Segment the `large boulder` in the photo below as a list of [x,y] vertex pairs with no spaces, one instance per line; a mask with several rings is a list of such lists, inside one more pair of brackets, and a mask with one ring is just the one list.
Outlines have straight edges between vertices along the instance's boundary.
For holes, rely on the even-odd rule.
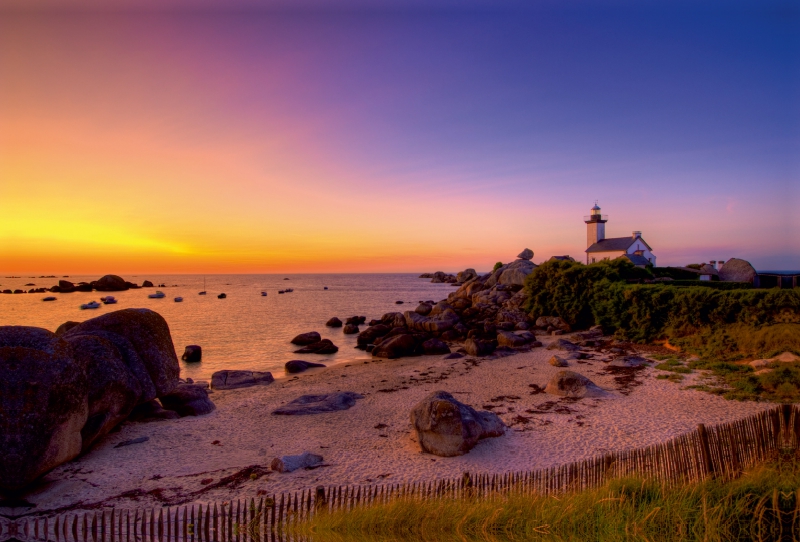
[[321,335],[315,331],[305,333],[295,336],[290,342],[293,344],[300,346],[304,346],[318,342],[321,340]]
[[273,415],[306,415],[346,410],[355,405],[357,399],[363,399],[363,395],[352,392],[337,392],[328,394],[314,395],[304,395],[288,403],[272,412]]
[[345,325],[343,329],[343,333],[346,334],[356,334],[360,331],[358,326],[357,324],[349,323],[345,324]]
[[141,403],[169,393],[178,384],[179,364],[168,326],[164,318],[157,313],[148,309],[124,309],[102,315],[83,322],[63,334],[63,338],[91,335],[104,338],[116,347],[129,370],[141,385],[141,394],[137,402]]
[[564,339],[557,339],[557,340],[548,345],[547,348],[549,350],[562,350],[570,352],[576,352],[580,350],[580,346],[568,340]]
[[207,391],[204,386],[193,384],[181,384],[167,394],[160,397],[160,401],[165,409],[175,411],[182,417],[204,415],[214,411],[216,407],[209,397]]
[[430,394],[414,407],[411,413],[411,423],[417,433],[417,439],[422,451],[444,457],[463,455],[473,448],[481,439],[502,436],[505,430],[505,425],[496,414],[486,411],[477,411],[473,408],[458,401],[450,394],[444,391],[437,391]]
[[524,337],[516,334],[510,331],[499,331],[497,334],[497,342],[499,346],[516,347],[520,347],[526,345],[529,341]]
[[412,334],[404,333],[405,334],[396,335],[385,339],[375,346],[372,352],[373,357],[393,359],[420,354],[419,343]]
[[68,343],[51,332],[40,328],[17,326],[0,326],[0,490],[9,491],[20,490],[51,469],[77,456],[82,450],[81,431],[87,421],[89,409],[88,382],[85,367],[73,357],[72,349]]
[[457,282],[464,283],[473,279],[477,278],[478,275],[474,268],[469,268],[465,270],[460,272],[456,276]]
[[59,280],[58,287],[58,291],[62,293],[70,293],[75,291],[76,289],[75,285],[71,281]]
[[430,314],[433,308],[433,306],[427,303],[420,303],[416,309],[415,308],[415,312],[421,315],[426,316]]
[[107,338],[89,334],[65,336],[64,340],[71,346],[74,358],[86,371],[88,387],[88,418],[81,431],[83,452],[88,450],[91,445],[126,419],[136,405],[141,402],[141,383],[131,372],[118,348]]
[[601,397],[606,396],[607,392],[599,387],[586,377],[578,373],[566,371],[560,371],[552,377],[545,388],[545,392],[553,395],[570,398]]
[[71,321],[67,321],[62,324],[57,328],[55,332],[56,336],[61,336],[69,330],[79,325],[79,322]]
[[719,280],[729,282],[748,282],[752,284],[757,274],[756,271],[748,261],[735,258],[731,258],[721,266],[718,272]]
[[500,274],[497,280],[498,284],[523,286],[525,279],[537,266],[530,261],[525,259],[515,260],[515,261],[508,265],[506,269]]
[[124,279],[116,275],[105,275],[97,281],[94,286],[97,291],[123,291],[129,289]]
[[263,372],[243,370],[223,370],[212,373],[211,388],[218,390],[224,390],[244,388],[259,385],[266,385],[274,382],[274,378],[270,372]]

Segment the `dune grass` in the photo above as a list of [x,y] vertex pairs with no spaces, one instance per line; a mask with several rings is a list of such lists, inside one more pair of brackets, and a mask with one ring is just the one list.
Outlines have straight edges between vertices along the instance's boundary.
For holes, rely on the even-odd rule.
[[589,540],[607,542],[629,540],[656,541],[767,541],[800,539],[798,496],[800,492],[800,469],[795,458],[785,458],[744,473],[739,479],[725,481],[713,480],[673,487],[639,478],[615,479],[599,489],[553,496],[495,495],[478,499],[445,499],[426,501],[408,499],[341,512],[315,515],[309,522],[295,525],[293,531],[316,542],[350,541],[511,541],[534,540],[584,541]]

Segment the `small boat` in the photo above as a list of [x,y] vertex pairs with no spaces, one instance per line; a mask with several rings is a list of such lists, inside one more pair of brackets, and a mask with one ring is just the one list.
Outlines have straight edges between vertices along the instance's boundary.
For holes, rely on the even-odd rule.
[[117,300],[113,297],[115,296],[105,296],[107,297],[102,297],[101,300],[104,304],[116,304]]
[[57,300],[57,298],[53,296],[49,296],[44,298],[43,297],[42,301],[53,301]]
[[328,287],[326,286],[325,285],[324,290],[328,290]]
[[84,304],[80,305],[80,309],[82,310],[89,309],[95,309],[100,308],[101,304],[95,301],[91,301],[91,302]]
[[183,298],[179,296],[177,297],[175,297],[174,300],[176,302],[182,302],[183,300]]
[[285,293],[289,293],[293,292],[293,289],[291,288],[289,288],[284,290]]
[[279,294],[283,294],[285,293],[284,290],[279,290],[278,292]]
[[198,296],[199,295],[207,295],[206,289],[206,285],[205,276],[204,278],[204,287],[203,291],[199,292]]
[[218,298],[219,299],[225,299],[227,297],[225,293],[221,293],[217,296]]
[[157,291],[153,294],[149,294],[148,297],[149,298],[158,299],[166,297],[166,296],[161,290]]
[[267,292],[266,291],[262,291],[261,294],[261,296],[267,296]]

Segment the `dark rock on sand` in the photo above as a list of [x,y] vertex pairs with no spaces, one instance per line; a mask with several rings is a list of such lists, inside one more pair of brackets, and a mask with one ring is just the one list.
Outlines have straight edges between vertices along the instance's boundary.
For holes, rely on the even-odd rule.
[[419,343],[412,334],[404,333],[405,334],[396,335],[385,339],[375,346],[371,353],[375,357],[393,359],[409,356],[419,355]]
[[315,331],[299,334],[290,341],[294,345],[304,346],[312,344],[321,341],[321,335]]
[[242,370],[224,370],[212,373],[211,388],[218,390],[224,390],[244,388],[259,385],[266,385],[271,383],[275,380],[270,372],[262,372]]
[[308,354],[308,353],[321,354],[331,354],[338,351],[338,347],[328,339],[323,339],[315,343],[313,343],[293,352],[295,353]]
[[479,357],[491,354],[496,349],[496,344],[492,341],[481,340],[475,337],[471,337],[466,340],[464,344],[464,348],[469,355]]
[[160,402],[156,399],[137,405],[128,417],[128,421],[137,422],[145,422],[166,420],[179,418],[180,416],[177,412],[164,409]]
[[181,359],[187,362],[200,362],[202,358],[202,350],[201,346],[197,345],[187,345]]
[[568,351],[572,352],[580,350],[580,347],[576,344],[566,339],[558,339],[546,347],[549,350],[561,350]]
[[477,411],[473,408],[458,401],[449,393],[442,391],[436,391],[429,395],[416,405],[411,412],[411,422],[416,431],[421,450],[438,456],[449,457],[465,454],[477,444],[480,439],[504,435],[505,425],[497,415],[487,411]]
[[551,365],[555,367],[566,367],[569,365],[567,359],[557,355],[553,355],[548,362]]
[[171,392],[161,397],[160,400],[165,409],[175,411],[182,417],[204,415],[213,411],[216,407],[209,397],[206,388],[200,385],[190,384],[180,384]]
[[310,368],[319,367],[325,367],[325,364],[316,363],[300,360],[291,360],[285,364],[285,371],[291,374],[300,373]]
[[124,279],[116,275],[105,275],[97,281],[94,287],[97,291],[121,291],[128,290],[128,287]]
[[314,395],[304,395],[288,403],[272,412],[273,415],[306,415],[337,411],[346,410],[355,405],[357,399],[363,399],[362,395],[352,392],[339,392],[330,394]]
[[510,331],[498,331],[497,336],[497,341],[499,346],[518,347],[526,345],[529,342],[531,342],[524,337],[516,334]]
[[422,344],[423,353],[426,355],[439,355],[446,354],[450,353],[450,349],[448,345],[444,342],[435,338],[433,338],[426,341]]
[[545,388],[545,392],[557,396],[573,398],[596,397],[603,397],[608,393],[599,387],[586,377],[580,374],[570,371],[561,371],[552,377]]
[[301,454],[293,456],[285,456],[278,458],[274,458],[270,464],[271,470],[283,473],[288,473],[303,468],[312,468],[321,465],[323,461],[323,457],[309,452],[305,452]]
[[325,325],[328,327],[342,327],[343,323],[342,322],[338,317],[333,317],[327,321]]
[[451,353],[446,355],[441,358],[446,360],[450,359],[459,359],[464,357],[464,354],[459,352],[453,352]]

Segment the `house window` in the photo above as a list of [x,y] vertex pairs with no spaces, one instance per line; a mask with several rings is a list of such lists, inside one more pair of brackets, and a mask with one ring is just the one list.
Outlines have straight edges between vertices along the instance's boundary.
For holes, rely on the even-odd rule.
[[596,260],[593,256],[592,261],[592,263],[596,263]]

